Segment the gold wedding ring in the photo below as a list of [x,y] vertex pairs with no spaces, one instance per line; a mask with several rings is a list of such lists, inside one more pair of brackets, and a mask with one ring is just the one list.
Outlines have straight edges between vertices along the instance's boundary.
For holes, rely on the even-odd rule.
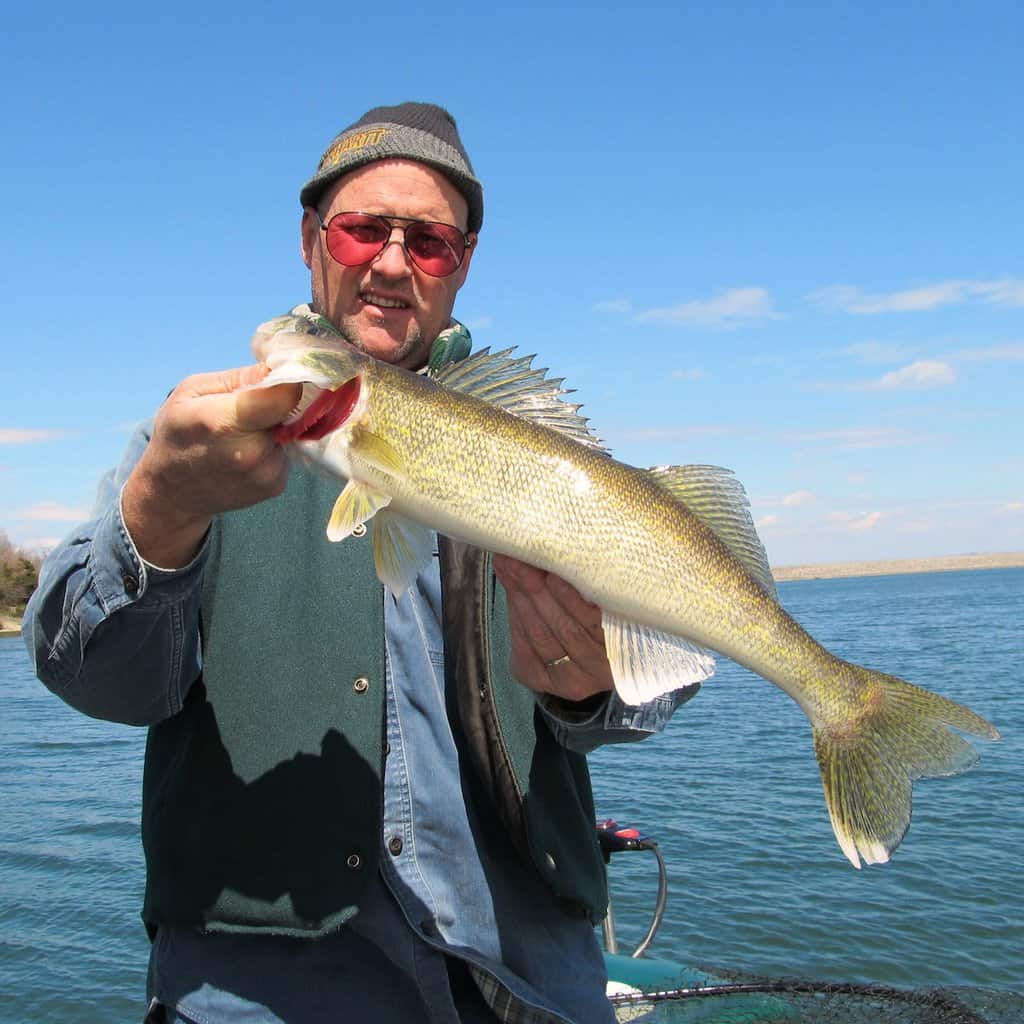
[[572,660],[568,654],[564,654],[561,656],[545,663],[545,668],[551,668],[568,663]]

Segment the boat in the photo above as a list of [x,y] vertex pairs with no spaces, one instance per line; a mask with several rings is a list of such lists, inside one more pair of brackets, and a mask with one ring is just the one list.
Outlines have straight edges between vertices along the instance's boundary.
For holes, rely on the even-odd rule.
[[658,893],[648,931],[634,950],[627,954],[620,951],[611,900],[602,925],[605,945],[604,957],[608,973],[607,993],[619,1021],[670,1021],[689,1024],[764,1024],[799,1020],[784,1002],[767,995],[732,990],[735,982],[672,960],[647,956],[661,924],[668,898],[668,878],[665,862],[656,840],[634,828],[610,818],[596,822],[597,836],[606,864],[615,855],[630,852],[649,852],[655,856],[659,874]]

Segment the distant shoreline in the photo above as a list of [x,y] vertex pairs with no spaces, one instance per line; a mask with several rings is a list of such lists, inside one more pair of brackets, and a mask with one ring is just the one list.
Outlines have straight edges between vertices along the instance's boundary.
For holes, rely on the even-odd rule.
[[[969,554],[921,558],[778,566],[771,567],[776,582],[853,577],[1024,567],[1024,551],[984,554]],[[6,617],[0,617],[0,638],[20,635],[20,621]]]
[[1024,567],[1024,552],[1005,552],[985,554],[968,554],[922,558],[848,562],[820,564],[773,566],[772,571],[776,582],[799,580],[954,571]]

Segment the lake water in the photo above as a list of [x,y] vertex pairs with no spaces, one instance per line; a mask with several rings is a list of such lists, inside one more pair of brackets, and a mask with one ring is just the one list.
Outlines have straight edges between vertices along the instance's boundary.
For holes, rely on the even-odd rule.
[[[1024,655],[1024,569],[1011,569],[785,583],[778,588],[784,605],[837,655],[896,674],[966,703],[1002,729],[1002,743],[978,743],[983,760],[966,775],[917,783],[912,829],[889,865],[855,871],[832,838],[805,716],[781,692],[729,662],[672,721],[664,735],[642,744],[603,749],[591,757],[598,814],[634,825],[657,839],[668,865],[670,894],[666,917],[650,954],[687,963],[767,974],[920,987],[971,985],[1024,992],[1024,700],[1021,689]],[[0,1022],[132,1021],[141,1018],[148,944],[139,916],[144,866],[137,832],[144,731],[89,720],[65,708],[34,679],[20,638],[0,641]],[[613,902],[621,945],[630,948],[643,936],[656,893],[658,870],[650,853],[616,855],[611,866]]]

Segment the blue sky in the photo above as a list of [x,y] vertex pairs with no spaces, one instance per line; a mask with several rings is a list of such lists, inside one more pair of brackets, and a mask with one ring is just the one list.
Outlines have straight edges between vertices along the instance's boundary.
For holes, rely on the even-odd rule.
[[694,462],[728,465],[745,484],[773,564],[1024,549],[1022,157],[1023,9],[1018,3],[549,5],[411,4],[399,1],[361,15],[345,4],[273,4],[57,5],[5,14],[0,44],[0,212],[4,366],[0,380],[0,526],[17,544],[50,544],[88,512],[98,476],[117,459],[132,424],[148,416],[183,375],[245,363],[253,327],[309,296],[298,248],[298,189],[335,133],[371,106],[417,98],[442,103],[453,111],[487,196],[481,245],[456,309],[481,346],[517,346],[565,377],[617,457],[637,465]]

